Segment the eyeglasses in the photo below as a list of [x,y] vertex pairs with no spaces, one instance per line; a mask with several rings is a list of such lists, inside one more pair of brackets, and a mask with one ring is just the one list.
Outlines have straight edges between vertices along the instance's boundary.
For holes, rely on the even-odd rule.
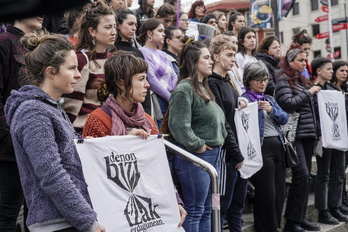
[[261,79],[253,79],[259,84],[260,84],[264,82],[267,83],[269,82],[269,78],[265,78]]

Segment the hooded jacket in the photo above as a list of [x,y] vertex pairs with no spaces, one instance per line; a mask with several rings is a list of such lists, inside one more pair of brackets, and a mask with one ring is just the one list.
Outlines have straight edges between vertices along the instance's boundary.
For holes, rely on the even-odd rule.
[[225,124],[228,134],[225,140],[224,147],[226,148],[228,156],[226,158],[228,163],[232,158],[237,164],[244,160],[238,145],[236,133],[236,129],[234,121],[235,108],[239,107],[238,106],[238,101],[239,95],[237,91],[233,87],[229,81],[229,77],[223,77],[213,72],[211,76],[209,76],[208,80],[209,86],[215,97],[216,102],[224,112],[226,120],[226,124]]
[[60,230],[65,228],[74,227],[81,231],[95,231],[98,225],[96,221],[96,214],[92,208],[82,170],[81,162],[73,141],[74,137],[74,130],[69,120],[59,104],[47,95],[44,91],[37,87],[28,85],[23,87],[18,91],[13,90],[5,106],[5,115],[11,129],[11,133],[15,150],[23,191],[29,211],[27,221],[30,231],[39,232]]

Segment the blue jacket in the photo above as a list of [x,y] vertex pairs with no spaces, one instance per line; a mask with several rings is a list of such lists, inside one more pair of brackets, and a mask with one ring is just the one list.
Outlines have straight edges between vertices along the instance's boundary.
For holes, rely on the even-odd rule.
[[[288,114],[284,111],[281,108],[277,103],[274,98],[269,95],[266,95],[268,102],[271,104],[272,108],[272,112],[268,115],[272,118],[274,125],[278,132],[278,135],[283,145],[284,143],[284,138],[282,133],[280,129],[280,125],[284,125],[287,123],[288,119]],[[260,139],[261,145],[263,144],[264,134],[265,122],[263,110],[259,109],[258,111],[258,115],[260,134]],[[242,96],[246,98],[251,102],[251,100],[245,92]]]
[[60,105],[51,98],[43,91],[38,87],[27,85],[17,91],[13,90],[5,106],[5,112],[6,118],[10,126],[22,187],[29,211],[26,223],[31,231],[55,231],[70,227],[74,227],[81,231],[95,231],[98,225],[96,221],[96,213],[92,208],[90,198],[87,189],[82,170],[82,166],[73,140],[75,136],[73,127]]

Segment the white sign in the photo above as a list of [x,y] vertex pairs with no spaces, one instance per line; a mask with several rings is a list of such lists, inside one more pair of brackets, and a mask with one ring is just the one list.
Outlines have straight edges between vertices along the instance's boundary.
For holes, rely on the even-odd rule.
[[180,218],[177,201],[168,163],[163,140],[155,136],[150,136],[146,141],[137,136],[109,136],[104,138],[85,139],[83,143],[76,142],[76,146],[82,163],[84,175],[87,183],[90,196],[100,224],[105,227],[106,231],[117,232],[169,232],[184,231],[184,228],[178,228]]
[[250,177],[262,168],[263,164],[261,148],[260,141],[260,136],[258,118],[258,106],[257,102],[252,102],[254,103],[249,103],[247,107],[243,109],[236,109],[235,117],[235,121],[237,133],[239,147],[244,158],[243,165],[240,171],[241,177],[245,179]]
[[322,90],[317,94],[318,100],[318,104],[320,120],[320,124],[322,137],[322,141],[323,147],[328,148],[344,151],[348,150],[347,122],[346,116],[345,95],[339,91],[333,90]]

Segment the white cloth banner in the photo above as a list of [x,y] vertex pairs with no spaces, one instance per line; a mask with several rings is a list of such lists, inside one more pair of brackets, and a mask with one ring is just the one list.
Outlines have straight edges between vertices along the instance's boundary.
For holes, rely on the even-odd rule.
[[250,177],[262,168],[263,164],[261,149],[260,140],[259,130],[258,115],[258,107],[257,102],[252,102],[254,103],[249,103],[247,107],[243,109],[236,109],[235,117],[235,121],[239,146],[239,147],[244,158],[243,166],[240,170],[241,177],[245,179]]
[[85,139],[83,143],[76,142],[76,146],[82,163],[84,176],[88,185],[88,189],[99,223],[105,227],[106,231],[117,232],[170,232],[185,231],[182,227],[178,228],[180,218],[175,191],[170,172],[163,140],[155,136],[150,136],[146,141],[137,136],[109,136],[104,138]]
[[318,105],[320,121],[321,130],[322,138],[322,147],[329,148],[344,151],[348,150],[348,146],[347,125],[346,116],[345,95],[339,91],[331,90],[322,90],[317,94],[318,100]]

